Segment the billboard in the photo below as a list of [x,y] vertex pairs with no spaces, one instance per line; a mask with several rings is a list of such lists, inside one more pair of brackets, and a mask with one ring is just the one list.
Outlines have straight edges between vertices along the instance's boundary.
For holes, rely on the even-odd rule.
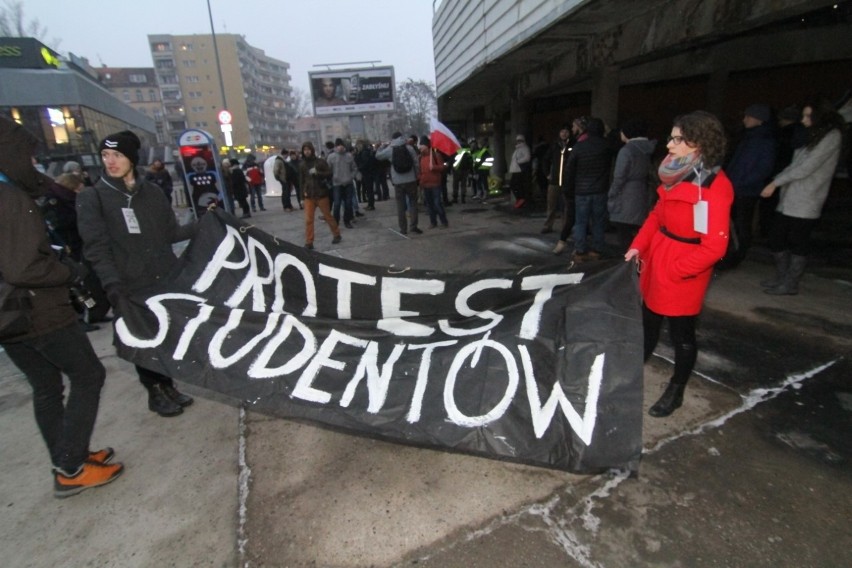
[[315,117],[360,114],[372,112],[394,111],[394,78],[393,67],[372,67],[370,68],[347,69],[332,71],[310,72],[309,77]]

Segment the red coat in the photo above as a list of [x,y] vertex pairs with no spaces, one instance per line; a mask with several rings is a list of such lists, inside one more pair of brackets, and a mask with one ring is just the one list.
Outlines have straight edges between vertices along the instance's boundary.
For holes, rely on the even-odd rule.
[[[732,185],[724,172],[720,171],[710,185],[701,189],[701,198],[708,202],[708,230],[706,235],[694,230],[694,205],[698,201],[699,187],[692,181],[683,181],[666,191],[662,185],[657,190],[659,201],[646,220],[630,247],[638,250],[641,263],[640,288],[644,303],[655,313],[668,316],[686,316],[700,313],[703,300],[713,272],[713,267],[725,254],[728,247],[730,210],[733,199]],[[669,233],[689,239],[700,239],[700,244],[682,242],[664,234],[660,228],[664,226]]]
[[425,155],[420,154],[420,172],[418,182],[422,188],[432,188],[441,186],[442,178],[442,173],[446,168],[442,157],[433,151],[431,151]]

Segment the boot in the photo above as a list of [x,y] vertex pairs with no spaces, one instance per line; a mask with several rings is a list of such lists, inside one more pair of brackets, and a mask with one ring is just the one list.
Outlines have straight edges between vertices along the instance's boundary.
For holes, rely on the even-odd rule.
[[178,391],[173,385],[163,385],[163,390],[168,397],[174,402],[178,404],[181,408],[189,406],[194,402],[194,399],[191,397]]
[[566,241],[560,240],[558,240],[556,245],[555,246],[552,251],[554,255],[558,255],[562,253],[566,247],[567,244]]
[[783,280],[778,286],[766,289],[764,292],[771,295],[796,295],[798,292],[798,284],[804,272],[807,260],[806,256],[791,255],[789,268],[786,272]]
[[165,391],[164,385],[158,383],[148,388],[149,394],[149,409],[163,417],[171,417],[181,414],[183,410],[180,405],[171,399]]
[[765,288],[773,288],[778,286],[782,283],[790,265],[791,255],[790,251],[784,251],[772,253],[776,267],[776,275],[772,278],[761,281],[760,285]]
[[665,417],[670,415],[678,408],[682,405],[684,391],[686,384],[678,384],[670,382],[660,399],[649,409],[649,415],[655,417]]

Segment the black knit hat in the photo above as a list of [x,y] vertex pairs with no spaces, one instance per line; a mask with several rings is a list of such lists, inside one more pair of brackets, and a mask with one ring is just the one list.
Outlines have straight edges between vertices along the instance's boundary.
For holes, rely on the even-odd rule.
[[136,134],[128,130],[109,135],[102,141],[99,147],[99,151],[107,150],[114,150],[119,152],[129,159],[135,167],[139,161],[139,151],[141,147],[141,142]]

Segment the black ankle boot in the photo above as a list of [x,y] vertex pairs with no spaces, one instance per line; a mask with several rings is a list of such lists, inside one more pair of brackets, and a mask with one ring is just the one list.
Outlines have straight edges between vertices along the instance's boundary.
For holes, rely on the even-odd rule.
[[195,400],[191,397],[178,391],[173,385],[163,385],[163,389],[165,393],[170,399],[176,403],[181,407],[186,407],[191,405]]
[[169,417],[181,414],[183,410],[180,405],[171,399],[165,391],[164,385],[160,384],[156,384],[148,388],[149,396],[149,409],[163,417]]
[[670,415],[678,408],[682,405],[685,384],[677,384],[670,382],[660,399],[650,408],[649,415],[656,417],[665,417]]

